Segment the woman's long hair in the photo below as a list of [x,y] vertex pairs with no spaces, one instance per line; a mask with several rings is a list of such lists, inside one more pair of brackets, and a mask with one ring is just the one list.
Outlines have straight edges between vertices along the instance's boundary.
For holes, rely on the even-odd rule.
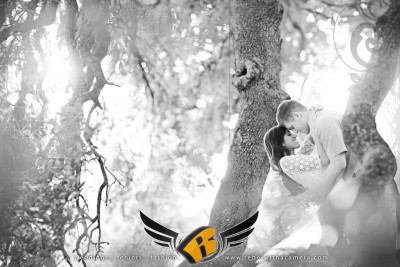
[[283,146],[284,140],[284,136],[288,130],[282,126],[276,126],[267,131],[264,137],[264,146],[268,156],[270,164],[272,169],[281,173],[282,170],[279,164],[280,159],[286,155],[290,155],[290,151]]
[[285,173],[283,171],[279,163],[280,159],[283,157],[291,154],[289,150],[283,146],[284,140],[284,136],[288,130],[284,127],[278,125],[268,130],[264,137],[263,141],[266,153],[267,153],[271,168],[276,171],[281,175],[283,184],[292,195],[297,195],[303,193],[306,189],[306,188],[292,179]]

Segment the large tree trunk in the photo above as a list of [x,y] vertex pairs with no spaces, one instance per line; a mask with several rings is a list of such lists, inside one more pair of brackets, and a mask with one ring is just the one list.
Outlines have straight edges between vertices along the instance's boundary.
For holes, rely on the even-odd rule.
[[[377,20],[375,28],[376,37],[380,46],[373,58],[375,63],[366,71],[361,82],[351,87],[351,95],[346,110],[343,122],[344,137],[345,141],[360,160],[362,165],[362,171],[358,174],[362,180],[362,184],[358,198],[352,210],[346,215],[344,227],[352,248],[348,253],[353,253],[352,260],[358,266],[399,266],[395,259],[394,250],[397,232],[395,211],[398,192],[394,179],[396,172],[396,159],[389,147],[377,131],[375,119],[377,111],[393,85],[396,78],[399,56],[400,34],[400,6],[398,1],[392,1],[392,5],[388,11]],[[357,221],[359,227],[351,229],[349,225]]]
[[[233,0],[231,4],[236,68],[236,74],[233,82],[241,96],[241,108],[238,121],[233,134],[233,139],[228,156],[228,166],[215,200],[212,210],[209,224],[216,228],[218,232],[225,230],[243,221],[256,212],[261,200],[262,191],[269,169],[267,157],[262,144],[263,136],[267,130],[276,124],[275,115],[277,107],[282,100],[289,98],[288,94],[281,90],[279,76],[281,69],[280,52],[281,48],[280,25],[283,13],[283,8],[277,0]],[[213,262],[213,266],[230,266],[236,263],[232,260],[224,261],[222,257]],[[241,255],[245,249],[245,244],[230,250],[226,255]]]

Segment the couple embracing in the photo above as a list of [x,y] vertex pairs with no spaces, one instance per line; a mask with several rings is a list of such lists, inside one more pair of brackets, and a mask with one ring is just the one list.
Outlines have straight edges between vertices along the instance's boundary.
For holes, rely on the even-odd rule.
[[[357,164],[356,158],[346,146],[343,137],[341,123],[341,114],[332,111],[326,110],[319,106],[314,106],[309,108],[294,100],[285,100],[278,107],[276,115],[278,125],[270,129],[264,136],[264,144],[272,169],[279,172],[282,177],[285,187],[294,195],[304,194],[307,195],[307,200],[319,203],[325,200],[336,185],[353,177]],[[297,133],[307,135],[301,146],[297,140]]]
[[[347,148],[343,139],[341,115],[335,112],[323,109],[320,105],[308,108],[295,100],[286,100],[279,105],[276,115],[278,125],[270,129],[264,136],[264,144],[272,169],[279,172],[285,187],[290,193],[300,200],[305,202],[328,203],[329,210],[320,209],[318,214],[310,222],[293,234],[276,245],[274,253],[278,250],[287,251],[298,249],[307,249],[313,244],[333,247],[342,240],[340,229],[333,229],[324,228],[324,224],[330,227],[341,222],[335,221],[333,210],[349,210],[354,203],[358,194],[361,181],[357,178],[353,178],[357,168],[358,162],[353,153]],[[303,133],[304,140],[301,145],[297,139],[299,133]],[[315,231],[318,226],[321,232],[319,236],[315,237]],[[336,236],[332,238],[332,229]]]

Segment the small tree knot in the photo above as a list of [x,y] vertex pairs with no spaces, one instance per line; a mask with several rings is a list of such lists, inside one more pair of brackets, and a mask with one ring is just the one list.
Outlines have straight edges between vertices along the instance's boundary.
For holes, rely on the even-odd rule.
[[394,177],[396,172],[395,159],[393,154],[387,146],[382,145],[378,145],[378,146],[370,148],[364,156],[362,162],[362,170],[360,174],[363,179],[363,183],[364,187],[368,190],[373,190],[382,191],[388,181]]
[[261,73],[263,72],[262,66],[259,61],[258,59],[248,60],[247,58],[247,60],[239,62],[234,76],[233,79],[233,84],[237,89],[240,93],[246,89],[247,89],[250,83],[255,80],[259,78]]
[[373,116],[377,116],[376,115],[379,109],[379,107],[380,106],[372,105],[370,109],[371,112]]

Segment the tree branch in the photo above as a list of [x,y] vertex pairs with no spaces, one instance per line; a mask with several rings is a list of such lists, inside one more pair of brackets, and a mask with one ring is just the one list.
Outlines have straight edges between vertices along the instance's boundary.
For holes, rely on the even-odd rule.
[[22,23],[7,27],[0,32],[0,43],[8,39],[12,33],[20,33],[27,32],[31,30],[47,26],[52,24],[55,20],[58,7],[60,0],[49,0],[46,5],[43,5],[39,16],[36,20],[26,21]]
[[349,2],[351,3],[346,3],[340,4],[336,3],[326,0],[321,0],[322,3],[330,7],[336,7],[340,8],[349,7],[357,7],[358,3],[358,1],[356,0]]
[[[361,83],[355,84],[351,89],[351,95],[348,102],[344,119],[344,136],[347,144],[351,144],[351,148],[356,154],[359,159],[363,159],[363,166],[365,171],[363,175],[366,190],[375,190],[379,191],[385,187],[387,182],[395,177],[396,169],[396,164],[395,157],[386,143],[377,131],[375,119],[376,114],[384,99],[392,87],[397,73],[398,61],[400,53],[400,6],[393,3],[389,10],[377,20],[375,28],[375,32],[380,46],[377,53],[371,57],[371,66],[366,72]],[[375,175],[374,169],[382,170],[379,175]],[[381,155],[385,157],[385,160],[380,160]]]

